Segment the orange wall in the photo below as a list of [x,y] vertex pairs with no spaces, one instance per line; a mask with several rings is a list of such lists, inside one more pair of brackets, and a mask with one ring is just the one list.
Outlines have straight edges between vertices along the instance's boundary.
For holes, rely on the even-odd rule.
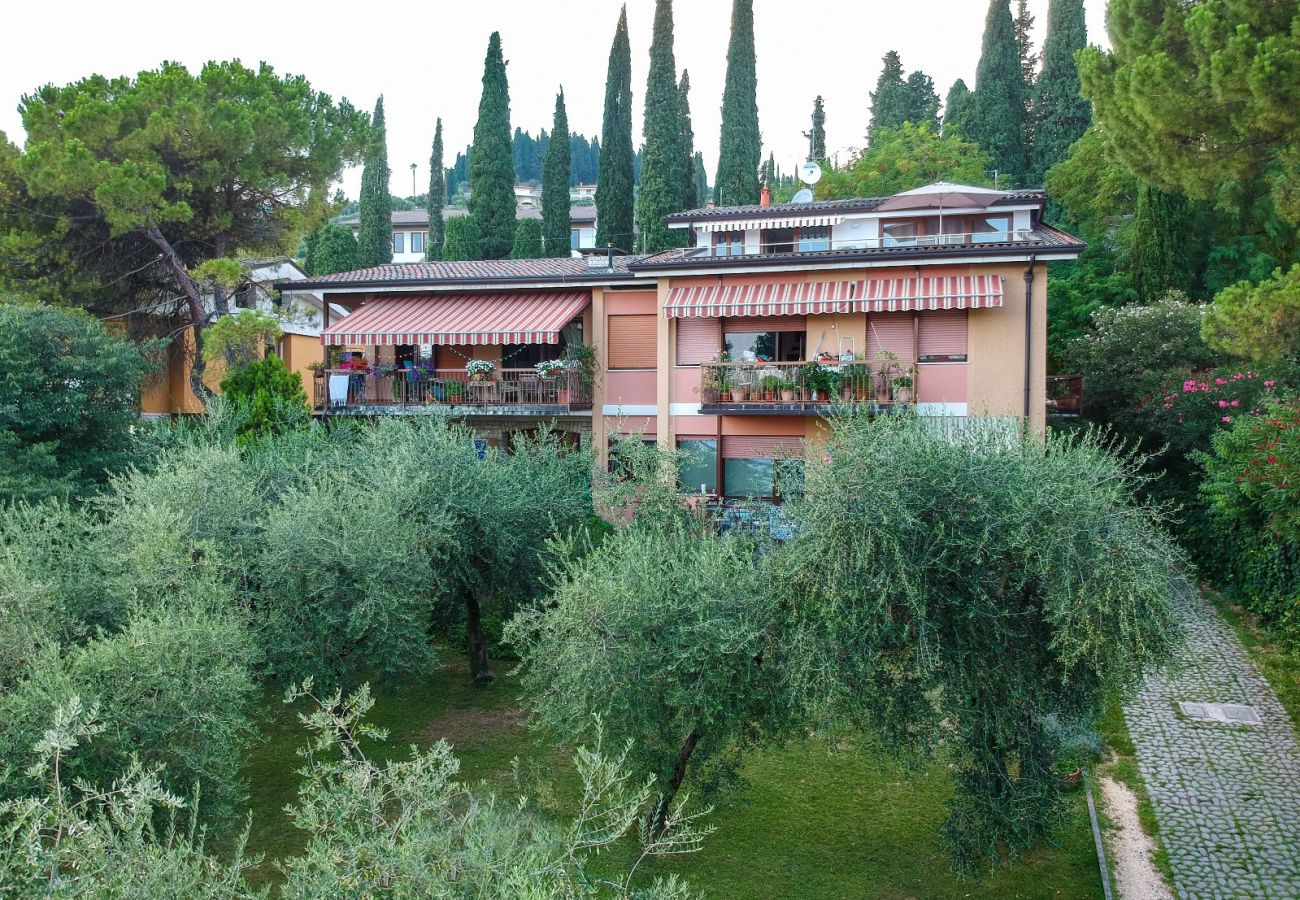
[[929,364],[918,364],[916,378],[917,402],[926,403],[968,403],[968,365],[959,363]]
[[656,403],[656,373],[652,370],[612,370],[605,374],[605,394],[604,403],[612,405],[652,405]]

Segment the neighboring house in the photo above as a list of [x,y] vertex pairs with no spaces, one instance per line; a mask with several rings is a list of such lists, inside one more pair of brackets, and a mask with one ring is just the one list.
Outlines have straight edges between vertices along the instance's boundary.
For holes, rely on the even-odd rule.
[[[1039,433],[1045,428],[1047,262],[1077,259],[1085,244],[1043,223],[1043,191],[998,192],[941,183],[894,197],[694,210],[667,217],[670,227],[690,230],[693,246],[647,256],[392,265],[280,285],[282,291],[312,290],[354,313],[325,327],[322,340],[346,354],[353,368],[315,380],[313,399],[321,413],[346,415],[443,410],[466,420],[489,443],[549,421],[606,455],[609,433],[635,434],[691,452],[681,480],[688,488],[724,498],[778,498],[784,461],[797,459],[824,438],[826,418],[835,404],[849,403],[881,415],[904,407],[947,424],[978,415],[1022,421]],[[595,377],[589,381],[537,367],[577,344],[592,348]],[[465,368],[469,359],[494,362],[493,374],[475,382]]]
[[580,184],[570,188],[570,197],[571,201],[587,200],[594,200],[596,193],[597,185],[593,183],[591,184]]
[[[300,281],[306,278],[305,272],[288,256],[240,260],[249,273],[246,283],[228,299],[232,312],[247,308],[258,309],[276,316],[283,333],[274,350],[290,370],[299,374],[306,389],[311,390],[314,372],[309,366],[323,363],[324,353],[321,344],[322,324],[325,320],[322,296],[317,292],[299,291],[283,294],[281,302],[276,303],[276,284]],[[188,384],[194,357],[192,330],[186,328],[174,339],[165,352],[163,369],[147,382],[141,398],[141,413],[148,416],[203,412],[204,407]],[[218,363],[206,366],[204,383],[216,393],[224,376],[224,366]],[[331,308],[331,321],[337,321],[348,313],[345,307],[336,305]],[[210,311],[212,304],[210,296],[206,301]]]
[[[426,253],[429,221],[427,209],[394,211],[392,217],[393,263],[410,263],[424,261]],[[590,205],[574,205],[570,211],[572,223],[570,249],[580,251],[595,250],[596,208]],[[542,210],[536,205],[516,205],[516,216],[517,220],[542,218]],[[443,220],[468,215],[466,207],[446,206],[443,210]],[[339,224],[349,227],[355,235],[359,230],[360,226],[358,217],[348,217],[340,220]]]

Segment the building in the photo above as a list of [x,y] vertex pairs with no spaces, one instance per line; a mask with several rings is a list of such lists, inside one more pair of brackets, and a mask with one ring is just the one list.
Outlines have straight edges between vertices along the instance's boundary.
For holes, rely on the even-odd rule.
[[[429,219],[427,209],[393,211],[392,219],[393,263],[416,263],[424,260],[428,241]],[[571,250],[592,251],[595,245],[596,217],[595,207],[590,205],[576,205],[571,208]],[[516,206],[516,216],[518,220],[543,218],[539,205],[522,203]],[[465,207],[447,206],[443,210],[444,220],[467,215],[468,211]],[[352,216],[339,220],[339,224],[349,227],[355,236],[360,230],[359,217]]]
[[[465,419],[489,442],[550,420],[604,454],[610,433],[633,434],[691,451],[683,485],[721,498],[779,497],[781,464],[821,439],[829,410],[848,403],[882,415],[904,408],[951,422],[980,415],[1023,421],[1040,432],[1045,426],[1047,263],[1078,258],[1084,243],[1043,223],[1043,191],[1002,192],[941,183],[892,197],[694,210],[668,217],[669,226],[691,231],[690,247],[646,256],[391,265],[280,286],[314,291],[354,312],[346,321],[327,323],[322,338],[356,365],[316,379],[313,398],[322,413],[370,415],[378,410],[418,412],[434,407]],[[572,347],[584,347],[591,378],[577,378],[552,363]],[[469,360],[487,361],[494,370],[475,380]]]
[[[318,292],[293,291],[280,295],[274,286],[302,281],[306,276],[296,262],[286,256],[240,260],[248,274],[244,284],[229,300],[232,311],[246,308],[259,309],[275,316],[283,332],[274,350],[290,371],[298,373],[306,389],[311,390],[314,374],[313,365],[319,366],[324,360],[321,333],[325,317],[322,297]],[[193,331],[186,327],[173,340],[165,352],[162,368],[146,382],[141,398],[141,413],[149,417],[203,412],[205,407],[190,387],[189,378],[194,359]],[[223,366],[219,363],[206,366],[204,383],[216,393],[225,374]],[[331,321],[337,321],[348,312],[344,306],[332,306]],[[206,298],[211,313],[212,298]]]
[[594,202],[597,188],[597,185],[593,183],[589,184],[583,183],[570,188],[570,200],[573,201],[589,200]]

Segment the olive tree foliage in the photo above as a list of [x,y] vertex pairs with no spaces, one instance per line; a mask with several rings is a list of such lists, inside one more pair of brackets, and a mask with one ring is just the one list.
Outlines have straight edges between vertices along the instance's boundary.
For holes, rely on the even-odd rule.
[[410,757],[381,763],[368,757],[363,742],[387,737],[364,721],[372,703],[366,686],[348,696],[315,697],[309,682],[288,689],[286,703],[308,695],[317,708],[299,717],[314,735],[305,752],[304,780],[289,816],[308,837],[305,852],[280,863],[285,878],[283,897],[296,899],[375,895],[496,900],[565,900],[582,896],[652,900],[684,900],[694,895],[673,876],[639,888],[635,872],[646,858],[695,852],[710,829],[688,816],[674,817],[660,834],[640,829],[641,852],[627,869],[616,874],[588,871],[589,859],[632,833],[653,800],[652,779],[637,782],[629,772],[629,746],[616,753],[605,752],[597,726],[594,744],[578,749],[573,760],[582,791],[575,817],[550,815],[526,796],[511,800],[477,793],[456,779],[460,765],[445,740],[424,751],[413,748]]
[[148,767],[135,760],[126,763],[109,782],[94,786],[73,778],[68,762],[93,753],[110,730],[97,707],[75,694],[49,712],[50,723],[18,759],[33,760],[25,775],[45,788],[39,794],[0,802],[0,820],[7,824],[0,832],[0,880],[9,898],[131,897],[140,900],[168,900],[177,896],[204,900],[237,900],[267,896],[244,883],[243,841],[238,842],[232,861],[225,862],[205,853],[200,832],[196,831],[195,807],[165,785],[159,767]]
[[1171,602],[1180,557],[1154,512],[1133,502],[1138,462],[1114,455],[1096,439],[1023,438],[1015,427],[970,422],[953,434],[898,417],[873,420],[850,418],[834,422],[826,458],[807,461],[805,498],[791,505],[795,538],[775,557],[772,581],[791,593],[797,604],[784,637],[789,690],[808,711],[880,733],[901,752],[945,749],[955,767],[956,792],[943,830],[960,869],[976,870],[1047,838],[1060,808],[1054,763],[1063,729],[1094,724],[1109,700],[1132,689],[1143,672],[1168,660],[1181,636]]
[[586,556],[570,553],[546,602],[517,615],[507,633],[521,653],[524,689],[534,724],[567,744],[592,739],[598,716],[613,739],[630,741],[635,767],[653,772],[662,796],[651,823],[658,828],[672,812],[674,798],[688,780],[710,787],[733,778],[741,752],[789,723],[789,708],[780,689],[780,661],[775,643],[779,612],[755,562],[755,546],[751,541],[688,529],[678,524],[648,525],[639,523],[617,532]]

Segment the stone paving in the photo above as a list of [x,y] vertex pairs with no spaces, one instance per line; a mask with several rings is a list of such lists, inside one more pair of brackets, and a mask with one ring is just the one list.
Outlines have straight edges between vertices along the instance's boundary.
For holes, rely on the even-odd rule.
[[[1148,677],[1133,702],[1123,709],[1174,876],[1174,887],[1181,900],[1208,898],[1300,898],[1300,747],[1290,719],[1266,680],[1258,673],[1232,629],[1189,587],[1176,598],[1187,628],[1188,644],[1184,658],[1169,671]],[[1244,725],[1193,721],[1182,714],[1179,702],[1243,704],[1258,712],[1262,724]]]

